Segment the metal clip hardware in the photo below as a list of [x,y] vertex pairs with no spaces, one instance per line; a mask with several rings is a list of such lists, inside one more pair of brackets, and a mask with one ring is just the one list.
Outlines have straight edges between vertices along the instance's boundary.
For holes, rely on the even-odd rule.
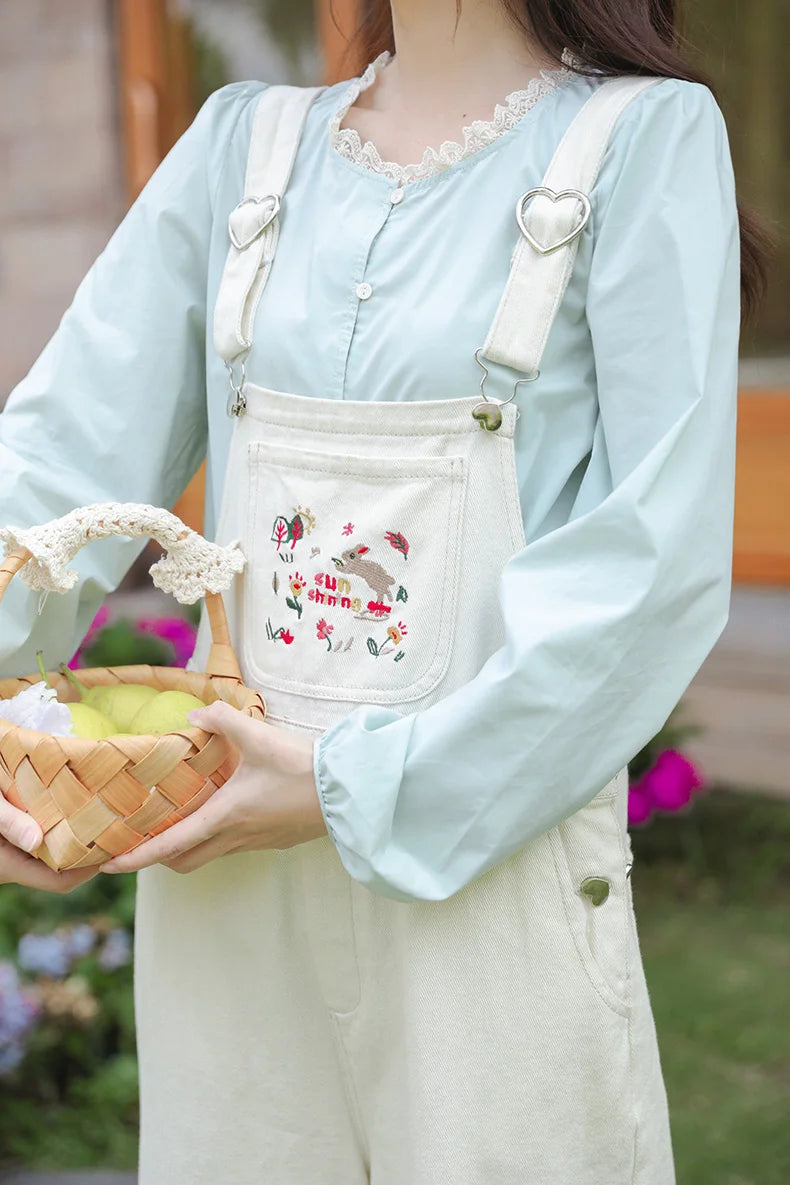
[[490,399],[485,392],[485,381],[489,374],[489,370],[481,360],[480,355],[482,346],[474,351],[474,359],[483,371],[479,386],[483,402],[476,405],[472,410],[472,417],[479,423],[481,428],[486,431],[497,431],[501,426],[503,419],[501,408],[515,399],[518,386],[536,380],[540,375],[540,371],[536,370],[535,374],[516,381],[511,394],[506,400],[498,401]]
[[225,365],[229,375],[230,391],[227,403],[227,415],[232,418],[241,416],[247,410],[247,401],[243,390],[246,379],[246,369],[244,360],[240,364],[240,374],[237,382],[234,372],[234,363],[226,361]]

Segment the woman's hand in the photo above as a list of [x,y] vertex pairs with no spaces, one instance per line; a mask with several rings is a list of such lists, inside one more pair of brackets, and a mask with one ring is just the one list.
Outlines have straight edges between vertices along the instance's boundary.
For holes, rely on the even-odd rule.
[[208,731],[225,735],[240,752],[240,762],[234,774],[210,799],[185,819],[127,853],[101,866],[101,872],[130,872],[159,862],[180,873],[192,872],[214,858],[233,852],[290,847],[327,834],[313,775],[313,741],[246,716],[223,701],[218,701],[188,714],[189,721]]
[[29,814],[16,808],[0,794],[0,885],[12,883],[64,895],[98,874],[98,867],[56,873],[41,861],[30,855],[43,841],[42,829]]

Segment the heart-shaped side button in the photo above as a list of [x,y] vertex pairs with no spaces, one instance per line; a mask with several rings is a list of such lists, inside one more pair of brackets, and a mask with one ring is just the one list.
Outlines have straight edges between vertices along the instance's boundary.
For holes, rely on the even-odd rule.
[[[591,205],[587,195],[577,189],[567,189],[557,192],[546,187],[540,186],[527,191],[518,200],[516,207],[516,218],[520,229],[533,249],[542,255],[550,254],[573,241],[585,227],[590,217]],[[577,223],[568,234],[551,244],[543,245],[532,235],[525,223],[525,205],[538,195],[547,196],[554,204],[569,199],[582,204],[582,211]]]
[[[275,193],[261,197],[250,196],[243,198],[230,214],[228,226],[230,239],[234,247],[240,251],[244,250],[259,238],[273,221],[279,212],[281,204],[280,196]],[[260,211],[255,208],[264,207]]]
[[472,416],[480,425],[485,431],[496,431],[501,427],[503,419],[502,413],[500,407],[493,403],[487,401],[476,405],[472,411]]
[[603,903],[607,899],[610,889],[609,882],[605,879],[592,877],[586,879],[580,887],[580,891],[590,899],[593,905],[597,906]]

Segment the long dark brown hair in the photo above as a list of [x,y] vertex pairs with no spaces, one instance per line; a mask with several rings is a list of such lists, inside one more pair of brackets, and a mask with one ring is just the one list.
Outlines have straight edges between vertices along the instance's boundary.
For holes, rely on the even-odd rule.
[[[561,66],[563,49],[567,47],[577,58],[572,68],[581,74],[600,73],[610,76],[625,74],[646,74],[677,78],[704,84],[717,96],[712,80],[683,56],[685,42],[680,29],[680,0],[558,0],[499,0],[515,25],[545,51],[549,58]],[[743,321],[752,321],[762,305],[767,285],[767,257],[774,246],[773,238],[739,202],[738,208],[741,238],[741,292]],[[395,51],[390,0],[362,0],[363,18],[350,41],[343,62],[354,71],[360,70],[384,50]],[[460,14],[462,0],[455,0]]]

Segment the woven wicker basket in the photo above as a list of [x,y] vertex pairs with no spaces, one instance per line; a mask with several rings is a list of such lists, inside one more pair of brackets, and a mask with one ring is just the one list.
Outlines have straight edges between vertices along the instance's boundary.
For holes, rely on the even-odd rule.
[[[34,854],[55,871],[93,866],[130,850],[195,811],[229,778],[239,757],[224,737],[193,727],[160,736],[121,735],[103,740],[59,737],[4,722],[0,704],[0,790],[13,805],[31,814],[43,829],[44,841]],[[245,686],[230,639],[220,585],[227,587],[244,562],[237,549],[220,549],[183,525],[175,516],[151,507],[110,504],[84,508],[34,531],[0,531],[9,552],[0,567],[0,602],[16,572],[34,588],[62,590],[77,579],[62,563],[90,539],[122,534],[155,537],[165,546],[166,556],[151,568],[155,583],[185,603],[194,602],[203,592],[212,641],[205,673],[145,665],[83,669],[74,673],[86,687],[144,682],[160,690],[176,689],[190,693],[208,703],[220,698],[253,718],[264,719],[266,707],[259,693]],[[10,698],[42,678],[38,674],[0,681],[0,699]],[[48,678],[64,703],[80,698],[77,691],[63,674],[51,671]],[[72,546],[53,549],[52,539],[62,540],[61,523]],[[29,546],[12,546],[22,538]]]

